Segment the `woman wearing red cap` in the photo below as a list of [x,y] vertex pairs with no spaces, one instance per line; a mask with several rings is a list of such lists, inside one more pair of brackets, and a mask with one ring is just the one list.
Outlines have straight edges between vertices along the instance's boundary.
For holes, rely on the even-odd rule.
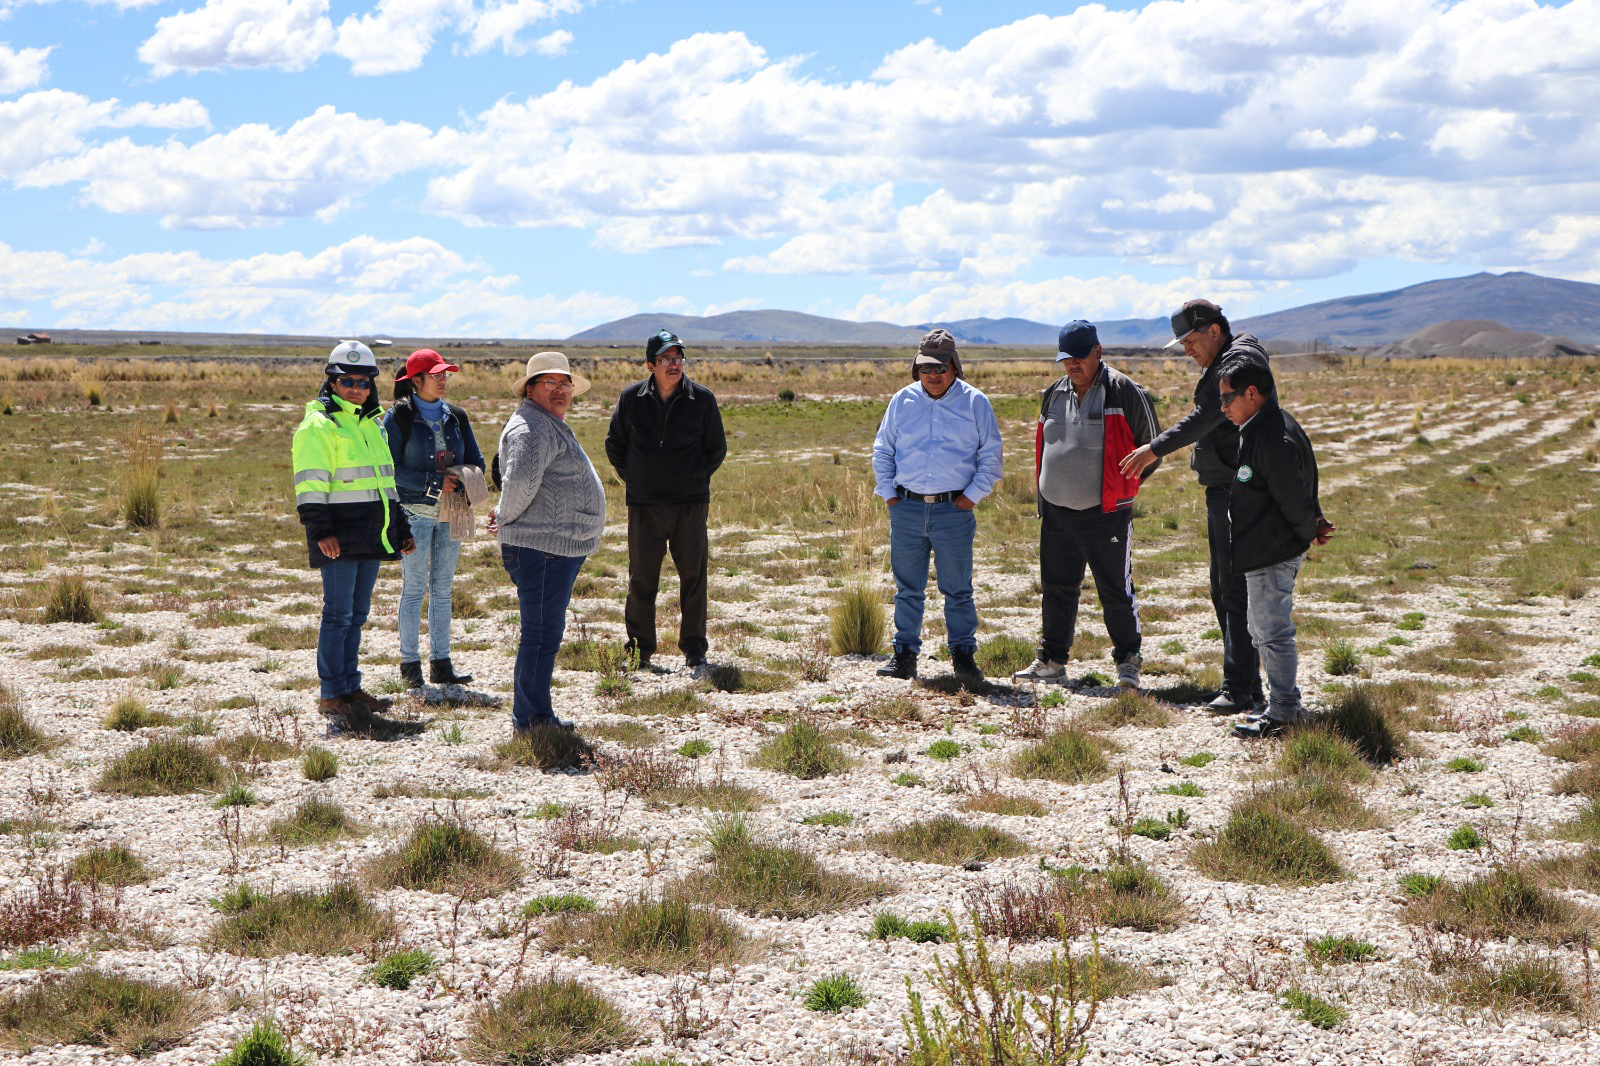
[[451,467],[468,466],[482,470],[485,463],[464,409],[445,401],[449,375],[460,370],[431,349],[421,349],[408,356],[404,373],[396,377],[393,405],[385,417],[384,426],[393,460],[400,503],[407,515],[417,550],[402,560],[403,585],[399,605],[400,672],[403,681],[412,689],[423,687],[420,653],[421,610],[425,594],[429,600],[430,682],[441,684],[470,683],[472,676],[455,672],[450,656],[453,580],[459,556],[461,532],[438,520],[441,496],[465,491]]

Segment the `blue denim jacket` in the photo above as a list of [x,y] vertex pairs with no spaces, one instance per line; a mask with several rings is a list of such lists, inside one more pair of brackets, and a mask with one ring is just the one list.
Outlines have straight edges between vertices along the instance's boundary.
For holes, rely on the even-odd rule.
[[[436,503],[445,473],[440,469],[432,430],[418,417],[410,398],[406,397],[396,401],[384,417],[384,427],[395,468],[394,475],[400,502],[418,504]],[[453,454],[446,465],[471,465],[483,470],[485,463],[465,411],[458,406],[445,402],[443,423],[446,448]]]

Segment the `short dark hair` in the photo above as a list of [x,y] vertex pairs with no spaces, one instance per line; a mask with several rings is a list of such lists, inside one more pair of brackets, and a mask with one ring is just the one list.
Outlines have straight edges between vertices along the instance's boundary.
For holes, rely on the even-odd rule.
[[1258,359],[1240,355],[1229,357],[1218,369],[1218,378],[1232,390],[1241,391],[1253,385],[1262,396],[1272,396],[1275,391],[1275,381],[1270,367]]

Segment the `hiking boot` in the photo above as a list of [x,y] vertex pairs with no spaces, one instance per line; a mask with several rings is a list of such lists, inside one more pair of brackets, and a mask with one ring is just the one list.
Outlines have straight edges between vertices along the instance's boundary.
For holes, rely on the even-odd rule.
[[424,685],[420,660],[411,662],[402,662],[398,665],[401,679],[408,689],[421,689]]
[[430,659],[429,681],[436,684],[451,684],[464,685],[469,683],[473,680],[473,676],[469,674],[457,674],[454,670],[450,657],[446,657],[442,659]]
[[331,731],[336,734],[346,734],[365,735],[369,733],[374,716],[369,708],[348,696],[319,699],[318,709],[327,719]]
[[905,645],[896,644],[891,660],[876,671],[876,676],[906,680],[916,679],[917,673],[917,653]]
[[1038,657],[1027,667],[1013,673],[1013,679],[1027,681],[1065,681],[1067,668],[1065,663]]
[[1240,739],[1256,740],[1279,736],[1288,730],[1289,723],[1269,716],[1263,717],[1238,724],[1234,729],[1234,736]]
[[1142,657],[1134,653],[1117,666],[1117,678],[1116,687],[1123,689],[1136,689],[1140,686],[1142,662]]
[[393,700],[388,698],[380,698],[360,689],[343,697],[351,705],[360,705],[370,714],[389,710],[393,704]]
[[976,663],[974,658],[976,649],[969,647],[953,647],[950,649],[953,672],[957,679],[969,688],[983,683],[985,679],[983,673]]

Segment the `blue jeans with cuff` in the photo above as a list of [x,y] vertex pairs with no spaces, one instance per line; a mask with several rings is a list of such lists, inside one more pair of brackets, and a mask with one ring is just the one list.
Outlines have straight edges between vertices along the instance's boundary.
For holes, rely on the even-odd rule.
[[324,598],[317,647],[317,663],[322,699],[336,699],[353,693],[361,689],[361,674],[358,666],[362,628],[369,615],[372,595],[381,563],[377,560],[330,560],[320,567]]
[[452,617],[452,584],[462,544],[449,536],[449,524],[407,511],[407,515],[416,550],[401,559],[403,583],[398,609],[400,660],[407,663],[419,661],[422,604],[425,594],[429,602],[428,619],[431,660],[449,658]]
[[551,682],[556,658],[564,633],[566,612],[576,578],[586,557],[559,556],[538,549],[501,545],[502,561],[517,590],[520,610],[520,637],[514,670],[513,727],[519,730],[552,723],[555,718],[551,696]]
[[937,567],[937,584],[944,601],[947,645],[952,648],[976,648],[978,619],[972,590],[973,550],[976,526],[974,513],[959,509],[953,502],[929,503],[904,499],[889,507],[891,569],[897,586],[894,601],[894,643],[917,653],[922,648],[920,635],[931,555]]
[[1290,560],[1248,572],[1244,575],[1247,587],[1249,632],[1265,669],[1269,703],[1266,716],[1277,721],[1292,722],[1306,716],[1297,682],[1298,658],[1295,627],[1292,618],[1293,594],[1298,571],[1304,559],[1304,552]]

